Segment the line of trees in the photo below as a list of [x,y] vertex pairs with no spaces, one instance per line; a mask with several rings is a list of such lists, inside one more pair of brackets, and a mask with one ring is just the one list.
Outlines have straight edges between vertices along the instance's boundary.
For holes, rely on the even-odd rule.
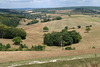
[[34,20],[29,23],[27,25],[35,24],[39,22],[38,20]]
[[10,44],[2,45],[4,44],[0,43],[0,51],[41,51],[45,50],[46,46],[42,45],[44,46],[40,45],[35,46],[37,45],[33,46],[33,44],[31,48],[27,48],[29,47],[25,44],[24,45],[22,44],[21,43],[18,49],[14,48],[12,48]]
[[64,29],[60,32],[55,32],[44,34],[44,44],[48,45],[49,46],[61,46],[61,45],[65,46],[73,44],[78,43],[80,42],[82,38],[80,34],[74,30],[73,31],[69,31],[66,29]]

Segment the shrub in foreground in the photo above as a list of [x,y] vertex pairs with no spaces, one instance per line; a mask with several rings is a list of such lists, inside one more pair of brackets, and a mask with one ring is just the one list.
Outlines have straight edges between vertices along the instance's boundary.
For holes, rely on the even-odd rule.
[[75,50],[75,47],[71,48],[73,47],[66,47],[65,50]]
[[46,46],[47,45],[39,45],[35,46],[37,45],[33,46],[33,44],[31,48],[27,48],[29,47],[25,44],[24,45],[22,44],[21,43],[18,49],[14,48],[11,47],[10,44],[4,45],[1,43],[0,44],[0,51],[41,51],[45,50]]
[[43,51],[45,48],[46,47],[41,45],[35,46],[37,45],[33,46],[33,44],[30,50],[33,51]]

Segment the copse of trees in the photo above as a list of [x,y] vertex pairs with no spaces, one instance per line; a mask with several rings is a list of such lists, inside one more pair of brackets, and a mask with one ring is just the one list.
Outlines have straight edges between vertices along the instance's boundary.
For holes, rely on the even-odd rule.
[[74,30],[75,31],[69,31],[65,29],[64,29],[60,32],[55,32],[44,34],[44,44],[48,45],[49,46],[61,46],[62,43],[64,46],[65,46],[73,44],[78,43],[80,42],[82,38],[80,34]]
[[27,25],[35,24],[39,22],[38,20],[34,20],[29,23]]
[[51,19],[48,19],[46,18],[41,21],[42,23],[45,22],[51,21]]
[[52,19],[55,20],[61,20],[63,18],[59,16],[56,17]]
[[25,39],[27,34],[26,33],[23,29],[19,28],[16,28],[4,26],[0,26],[0,38],[4,38],[13,39],[15,37],[22,37],[20,38]]

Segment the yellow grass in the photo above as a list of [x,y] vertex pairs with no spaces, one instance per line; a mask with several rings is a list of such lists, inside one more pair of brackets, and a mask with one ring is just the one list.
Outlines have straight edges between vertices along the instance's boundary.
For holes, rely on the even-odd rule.
[[[49,47],[49,45],[46,49],[46,51],[42,52],[43,51],[39,52],[33,52],[35,51],[31,52],[30,51],[26,52],[0,52],[0,62],[16,61],[21,60],[33,59],[37,58],[36,59],[40,58],[51,57],[63,56],[70,55],[88,54],[93,53],[100,53],[99,50],[100,52],[100,21],[98,17],[94,18],[90,17],[92,16],[80,15],[74,15],[70,17],[66,16],[61,16],[64,18],[61,20],[57,20],[45,23],[39,23],[27,26],[25,25],[19,26],[22,28],[27,32],[27,36],[26,40],[23,40],[23,44],[25,44],[30,47],[32,46],[30,45],[38,45],[38,44],[42,45],[43,43],[43,36],[44,32],[43,34],[42,30],[44,26],[48,26],[50,30],[49,32],[56,31],[61,31],[65,26],[69,26],[69,28],[73,27],[78,27],[76,26],[80,25],[83,27],[80,29],[76,29],[78,28],[74,29],[76,30],[81,34],[83,38],[81,42],[80,43],[71,45],[71,46],[76,48],[76,50],[70,51],[61,51],[61,48],[59,47]],[[11,43],[9,44],[13,44],[11,39],[0,39],[0,42],[4,44]],[[87,26],[88,25],[93,25],[92,29],[90,33],[84,33],[85,31],[85,26]],[[14,47],[18,48],[18,46],[14,45],[11,46]],[[97,49],[92,49],[93,46],[97,47],[95,48]],[[84,49],[86,50],[83,50]],[[15,57],[16,56],[18,57]]]

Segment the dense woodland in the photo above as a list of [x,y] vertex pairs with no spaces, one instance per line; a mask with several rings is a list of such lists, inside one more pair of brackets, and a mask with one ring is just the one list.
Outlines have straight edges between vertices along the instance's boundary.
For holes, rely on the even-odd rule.
[[3,14],[0,14],[0,23],[4,24],[4,25],[12,27],[17,27],[15,26],[19,25],[19,21],[23,18],[26,18],[24,16],[16,15]]
[[4,26],[0,26],[0,38],[6,38],[11,39],[18,36],[22,38],[23,39],[25,39],[27,34],[26,33],[23,29],[19,28],[16,28]]

